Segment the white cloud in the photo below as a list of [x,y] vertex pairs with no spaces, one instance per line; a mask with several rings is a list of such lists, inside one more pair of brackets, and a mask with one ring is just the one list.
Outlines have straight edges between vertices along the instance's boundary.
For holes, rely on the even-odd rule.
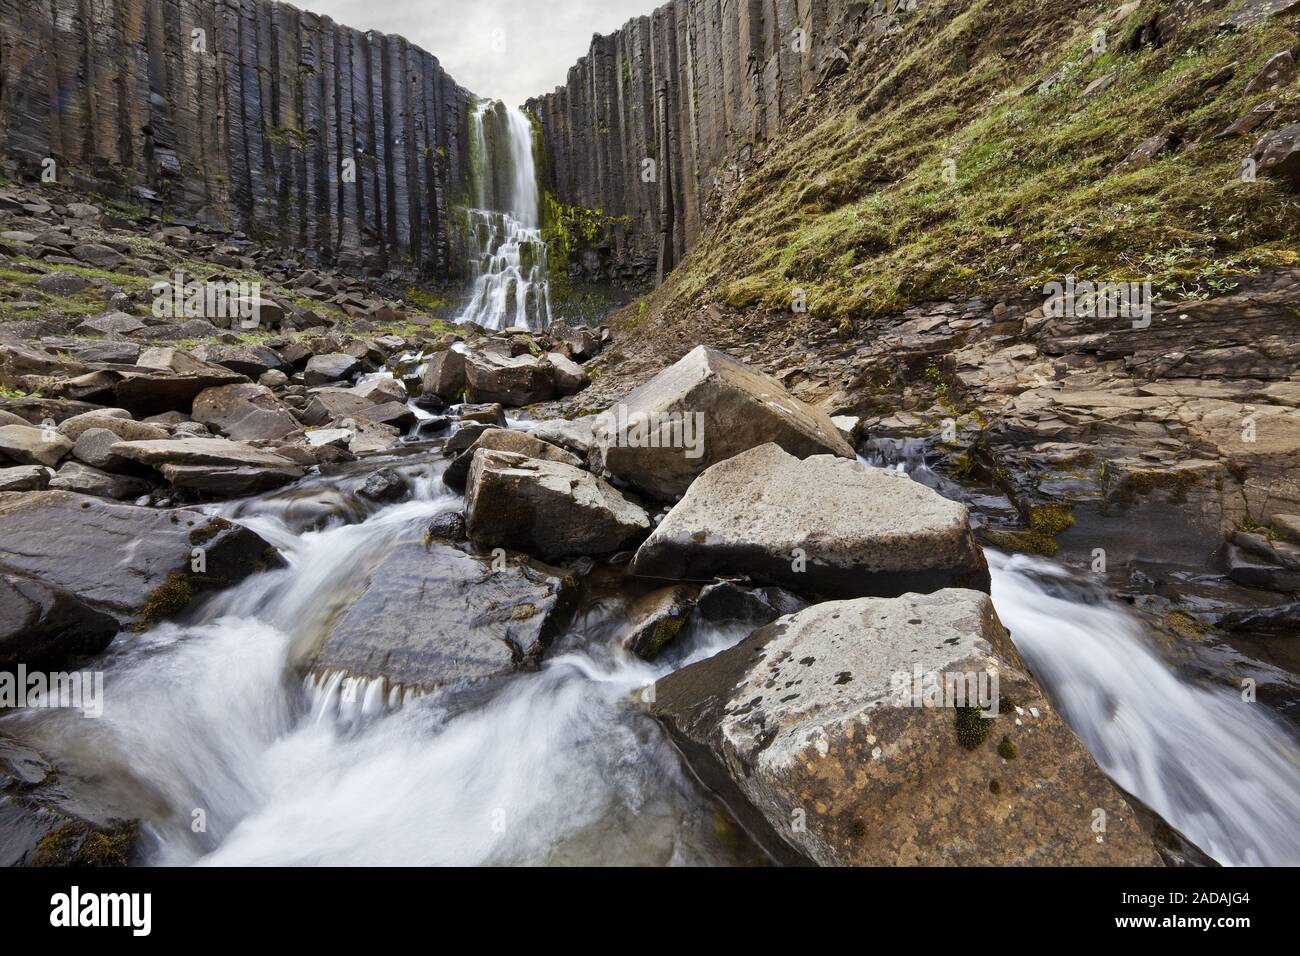
[[453,0],[297,0],[292,5],[331,17],[335,22],[359,29],[398,34],[435,55],[456,82],[480,95],[500,98],[515,106],[564,82],[569,68],[587,52],[593,33],[611,33],[632,17],[650,14],[663,0]]

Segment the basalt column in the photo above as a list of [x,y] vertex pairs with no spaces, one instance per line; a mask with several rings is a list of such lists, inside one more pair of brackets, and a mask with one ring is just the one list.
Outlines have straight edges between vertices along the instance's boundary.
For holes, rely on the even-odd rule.
[[52,159],[59,181],[142,207],[230,228],[317,252],[326,260],[455,276],[464,272],[453,208],[466,201],[468,154],[465,131],[475,98],[445,73],[435,57],[397,36],[351,30],[324,17],[262,0],[0,0],[0,155],[9,174],[35,178]]

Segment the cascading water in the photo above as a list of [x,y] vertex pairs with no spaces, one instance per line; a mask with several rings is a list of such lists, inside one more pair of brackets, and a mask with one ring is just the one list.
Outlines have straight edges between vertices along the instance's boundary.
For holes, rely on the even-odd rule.
[[470,118],[474,207],[467,210],[468,232],[473,278],[470,299],[457,317],[457,322],[472,322],[493,330],[515,327],[538,330],[551,322],[546,247],[541,231],[532,124],[522,110],[487,100],[479,104]]

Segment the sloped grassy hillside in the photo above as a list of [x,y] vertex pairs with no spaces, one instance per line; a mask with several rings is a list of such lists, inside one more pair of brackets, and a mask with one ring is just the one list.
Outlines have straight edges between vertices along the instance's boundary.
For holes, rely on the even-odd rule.
[[[873,316],[941,297],[1036,286],[1067,273],[1090,279],[1153,281],[1157,295],[1199,297],[1230,289],[1233,275],[1300,263],[1300,197],[1268,178],[1243,183],[1237,175],[1242,160],[1262,133],[1300,120],[1300,90],[1293,79],[1281,89],[1247,94],[1244,89],[1275,53],[1299,49],[1300,9],[1235,32],[1219,28],[1238,3],[1074,3],[1057,0],[938,0],[904,16],[904,30],[881,46],[857,54],[845,75],[811,97],[803,117],[778,139],[725,203],[720,217],[655,302],[672,312],[720,299],[735,308],[789,311],[801,289],[808,309],[790,320],[849,334]],[[1265,124],[1243,136],[1216,135],[1253,108],[1274,101],[1277,107]],[[1163,133],[1170,146],[1142,168],[1116,169],[1139,144]]]

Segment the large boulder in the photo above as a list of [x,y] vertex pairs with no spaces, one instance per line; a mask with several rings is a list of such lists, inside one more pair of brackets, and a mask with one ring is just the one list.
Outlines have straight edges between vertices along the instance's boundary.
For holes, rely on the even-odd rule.
[[195,399],[192,410],[193,418],[231,439],[241,441],[257,439],[281,439],[301,430],[303,426],[269,388],[251,383],[240,383],[203,391]]
[[557,353],[547,353],[546,357],[552,367],[556,394],[562,397],[572,395],[587,387],[590,381],[587,372],[578,364],[564,355]]
[[512,453],[482,449],[476,452],[467,479],[467,530],[470,538],[483,545],[524,551],[551,560],[578,555],[598,555],[622,550],[636,543],[650,529],[650,517],[611,486],[582,469],[560,462],[539,460]]
[[804,594],[834,597],[885,596],[950,587],[989,588],[988,566],[972,535],[966,508],[901,474],[822,454],[801,460],[768,443],[709,468],[696,482],[636,553],[631,572],[646,577],[701,580],[744,573],[760,583],[782,585]]
[[447,402],[459,401],[465,390],[467,382],[465,356],[454,349],[447,349],[437,353],[428,359],[422,377],[422,394],[435,396]]
[[1282,180],[1293,190],[1300,190],[1300,123],[1295,123],[1287,127],[1269,132],[1256,143],[1249,156],[1254,165],[1254,171],[1260,175],[1265,175]]
[[555,396],[554,368],[549,362],[530,354],[512,356],[477,350],[466,357],[466,377],[471,400],[475,402],[497,402],[506,406],[517,407],[551,399]]
[[6,571],[0,564],[0,671],[23,663],[30,669],[59,669],[78,658],[99,653],[107,647],[119,630],[117,619],[91,607],[66,589],[52,586],[25,575]]
[[19,465],[40,465],[54,467],[72,451],[73,443],[54,429],[11,424],[0,426],[0,460],[6,458]]
[[536,660],[563,626],[574,582],[562,571],[513,555],[495,566],[491,557],[474,557],[443,543],[399,542],[367,576],[360,596],[343,612],[309,662],[309,670],[321,675],[343,672],[350,677],[386,680],[389,693],[396,688],[425,690],[465,680],[480,680],[514,671]]
[[350,379],[361,370],[361,362],[356,357],[342,353],[331,353],[319,355],[313,355],[308,361],[304,370],[304,381],[308,387],[323,386]]
[[265,346],[255,344],[251,345],[232,346],[211,343],[202,345],[195,349],[193,354],[202,361],[226,368],[255,380],[269,371],[285,371],[292,368],[277,353]]
[[480,448],[515,453],[531,458],[568,464],[574,467],[581,467],[583,462],[573,454],[519,430],[499,428],[487,428],[474,440],[472,444],[449,464],[443,475],[444,483],[452,489],[463,492],[475,452]]
[[730,805],[744,825],[779,859],[830,865],[1159,865],[1158,854],[1138,826],[1133,812],[1049,702],[1019,657],[986,594],[950,588],[933,594],[822,603],[760,629],[737,646],[662,678],[656,683],[652,708],[699,776]]
[[68,461],[63,464],[48,484],[48,488],[119,500],[129,500],[139,498],[150,493],[154,486],[146,480],[133,476],[113,473],[76,461]]
[[[67,589],[89,605],[113,616],[120,623],[152,622],[184,609],[196,594],[233,585],[255,571],[279,561],[276,551],[256,533],[220,518],[185,510],[171,512],[114,503],[68,492],[52,491],[0,494],[0,553],[8,569],[36,578],[48,586]],[[201,548],[201,562],[196,564],[196,548]]]
[[795,400],[775,379],[749,368],[722,352],[700,346],[595,419],[596,444],[591,455],[602,470],[658,499],[669,501],[681,496],[697,476],[711,466],[759,445],[772,442],[798,458],[827,453],[853,460],[854,452],[825,413]]
[[53,474],[48,467],[37,465],[0,467],[0,492],[44,490]]
[[58,424],[57,431],[75,443],[87,430],[98,429],[107,430],[123,441],[142,440],[165,440],[170,436],[167,430],[159,425],[138,421],[110,413],[114,410],[106,410],[77,414]]

